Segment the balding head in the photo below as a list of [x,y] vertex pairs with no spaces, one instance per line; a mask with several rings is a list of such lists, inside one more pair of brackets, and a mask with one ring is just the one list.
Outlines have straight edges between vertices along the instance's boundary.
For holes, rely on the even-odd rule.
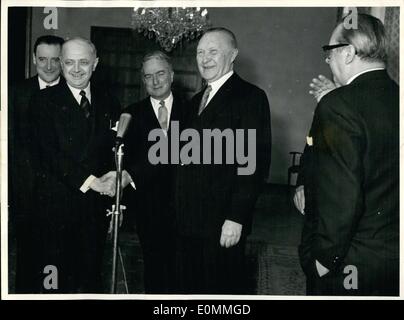
[[375,62],[387,62],[387,38],[385,33],[385,29],[382,22],[378,19],[370,15],[364,14],[358,14],[358,19],[357,28],[344,28],[344,18],[340,20],[336,29],[336,41],[342,43],[347,43],[352,45],[355,49],[357,56],[364,60]]
[[234,61],[237,56],[238,52],[236,38],[232,32],[224,28],[214,28],[208,30],[201,38],[198,44],[197,51],[197,62],[200,73],[203,78],[210,83],[219,79],[232,70]]
[[64,44],[62,46],[62,57],[63,55],[63,51],[70,47],[74,46],[75,47],[80,47],[84,49],[89,50],[95,59],[97,57],[97,53],[95,45],[89,40],[84,38],[79,37],[75,37],[64,42]]
[[96,50],[95,46],[89,40],[82,38],[73,38],[65,42],[62,47],[61,62],[63,73],[68,84],[73,87],[79,89],[83,89],[87,87],[92,75],[92,73],[96,68],[98,61]]
[[344,85],[355,75],[364,71],[375,68],[384,68],[387,57],[386,48],[387,43],[383,25],[378,19],[372,16],[364,14],[358,14],[358,24],[357,28],[347,27],[342,19],[332,33],[328,46],[339,46],[329,50],[327,60],[326,60],[330,67],[334,77],[340,83]]

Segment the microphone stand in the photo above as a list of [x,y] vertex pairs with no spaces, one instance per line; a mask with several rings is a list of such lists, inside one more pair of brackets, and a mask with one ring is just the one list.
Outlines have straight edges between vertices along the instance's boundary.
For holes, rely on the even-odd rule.
[[110,293],[115,295],[117,286],[116,280],[117,276],[117,254],[118,250],[119,228],[119,219],[122,212],[120,202],[122,194],[122,188],[121,184],[122,178],[122,165],[124,152],[123,151],[123,144],[116,144],[115,152],[116,173],[116,179],[115,207],[112,208],[112,218],[111,216],[112,224],[112,241],[113,245],[112,256],[112,273]]

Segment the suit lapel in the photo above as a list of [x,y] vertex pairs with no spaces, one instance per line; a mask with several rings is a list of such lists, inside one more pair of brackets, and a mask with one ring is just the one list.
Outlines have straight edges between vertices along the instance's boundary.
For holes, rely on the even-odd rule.
[[[60,111],[63,114],[71,116],[71,115],[75,115],[75,117],[77,117],[82,114],[80,107],[69,88],[68,88],[67,84],[63,83],[65,84],[59,84],[59,89],[58,93],[55,97],[57,101],[57,105],[61,106]],[[84,116],[83,114],[83,118],[85,118]]]
[[35,92],[40,91],[39,80],[38,81],[38,76],[34,76],[36,77],[31,78],[31,87],[34,93]]
[[63,83],[58,85],[59,89],[55,94],[56,103],[58,107],[58,125],[64,127],[64,131],[68,134],[74,136],[80,135],[84,145],[89,142],[90,134],[90,130],[88,122],[78,103],[74,97],[67,84]]
[[157,118],[150,100],[150,97],[147,97],[143,106],[144,107],[145,119],[146,122],[150,128],[160,128],[160,124]]
[[[175,121],[180,121],[182,118],[182,114],[183,110],[182,109],[182,105],[180,99],[175,96],[174,96],[172,108],[170,118],[170,122]],[[169,129],[171,128],[171,124],[169,128]]]
[[[231,97],[235,89],[237,80],[238,80],[238,76],[235,72],[220,88],[204,109],[200,116],[204,119],[209,122],[213,120],[216,116],[218,114],[224,111],[224,109],[228,106],[228,102],[232,100]],[[203,92],[201,96],[198,100],[198,108],[199,110],[199,105],[202,98]]]

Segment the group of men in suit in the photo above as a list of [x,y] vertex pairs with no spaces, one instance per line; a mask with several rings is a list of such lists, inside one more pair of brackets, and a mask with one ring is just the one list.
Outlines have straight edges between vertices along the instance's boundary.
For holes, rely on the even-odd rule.
[[[241,79],[233,70],[233,64],[238,52],[236,39],[233,33],[223,28],[215,28],[207,31],[200,40],[197,49],[197,62],[200,74],[206,82],[205,88],[186,104],[170,91],[174,73],[168,56],[159,51],[148,54],[144,57],[142,68],[143,81],[149,97],[129,107],[124,111],[132,114],[133,121],[126,137],[126,145],[128,152],[127,170],[124,174],[124,187],[129,183],[136,184],[136,215],[137,227],[143,251],[145,289],[146,293],[245,293],[243,261],[246,237],[251,230],[252,213],[258,196],[269,172],[271,137],[269,104],[263,91]],[[169,147],[173,144],[170,133],[173,120],[179,125],[179,129],[193,128],[201,134],[203,129],[256,129],[257,167],[251,176],[238,176],[236,165],[163,164],[151,165],[148,152],[154,143],[147,138],[152,129],[161,128],[166,134]],[[168,148],[169,155],[173,152]]]
[[[269,172],[271,148],[270,110],[265,92],[240,78],[232,69],[238,53],[236,37],[229,29],[215,27],[205,32],[199,41],[196,54],[198,69],[206,84],[187,104],[170,90],[175,75],[169,57],[158,51],[145,55],[142,65],[142,78],[149,97],[125,109],[133,119],[124,140],[127,157],[122,182],[131,200],[144,257],[145,293],[196,293],[239,294],[246,293],[244,263],[246,239],[251,230],[254,206]],[[399,259],[398,182],[399,147],[398,138],[398,87],[385,72],[386,42],[383,26],[379,20],[367,15],[358,15],[358,29],[346,29],[342,20],[336,27],[325,50],[334,78],[342,85],[324,95],[318,94],[319,101],[303,158],[303,171],[299,177],[303,185],[305,221],[299,250],[302,267],[307,275],[307,294],[333,295],[397,295]],[[32,138],[27,153],[34,170],[32,224],[37,232],[35,281],[42,288],[33,292],[47,292],[42,286],[44,264],[59,266],[59,286],[55,293],[101,292],[100,269],[106,230],[105,212],[107,196],[115,196],[115,175],[111,152],[114,133],[111,127],[118,118],[119,104],[105,89],[99,88],[90,80],[98,62],[94,45],[86,39],[73,38],[61,46],[60,63],[66,81],[37,94],[29,104],[29,130]],[[170,133],[174,120],[183,129],[191,128],[200,133],[205,129],[255,129],[256,169],[251,175],[238,175],[236,164],[151,164],[148,157],[150,148],[149,133],[156,129],[162,130],[169,146],[173,144]],[[357,279],[346,281],[346,270],[356,270]]]
[[[143,250],[145,293],[244,293],[244,275],[242,268],[246,237],[251,230],[252,214],[256,200],[269,171],[271,138],[269,105],[264,92],[243,80],[233,71],[233,64],[238,52],[236,39],[232,31],[222,28],[208,30],[202,37],[198,46],[197,62],[201,75],[208,85],[188,105],[170,91],[174,75],[169,56],[159,51],[146,54],[142,64],[142,78],[149,97],[125,109],[124,112],[133,114],[132,121],[124,141],[127,154],[122,182],[124,188],[128,186],[129,209],[134,211],[137,230]],[[67,293],[102,292],[101,265],[107,225],[105,213],[108,203],[106,195],[115,196],[115,175],[112,152],[114,132],[111,128],[118,118],[119,104],[104,88],[100,88],[90,79],[98,63],[95,46],[89,41],[81,38],[67,40],[60,48],[60,63],[65,81],[35,94],[27,105],[27,127],[31,140],[28,150],[33,176],[31,222],[30,229],[34,262],[30,270],[25,270],[32,278],[33,285],[19,291],[27,293]],[[174,120],[181,128],[208,129],[255,129],[257,140],[252,142],[257,150],[256,170],[249,176],[238,175],[236,164],[223,165],[172,164],[151,165],[147,154],[153,142],[149,140],[149,132],[154,129],[162,130],[171,146],[169,133]],[[56,266],[58,271],[58,283],[49,290],[43,286],[45,266]]]

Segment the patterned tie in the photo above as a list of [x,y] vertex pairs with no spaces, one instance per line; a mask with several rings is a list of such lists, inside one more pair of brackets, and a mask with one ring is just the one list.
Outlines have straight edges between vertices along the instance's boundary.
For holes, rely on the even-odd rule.
[[212,90],[212,89],[211,85],[208,85],[205,90],[200,103],[198,115],[200,115],[202,113],[206,106],[209,95]]
[[86,96],[86,94],[84,90],[82,90],[81,89],[80,94],[82,97],[80,103],[80,108],[83,110],[86,117],[87,118],[89,118],[90,114],[90,103]]
[[158,110],[158,120],[162,129],[167,130],[168,118],[168,111],[165,105],[165,103],[163,99],[161,102],[160,100],[160,106]]

